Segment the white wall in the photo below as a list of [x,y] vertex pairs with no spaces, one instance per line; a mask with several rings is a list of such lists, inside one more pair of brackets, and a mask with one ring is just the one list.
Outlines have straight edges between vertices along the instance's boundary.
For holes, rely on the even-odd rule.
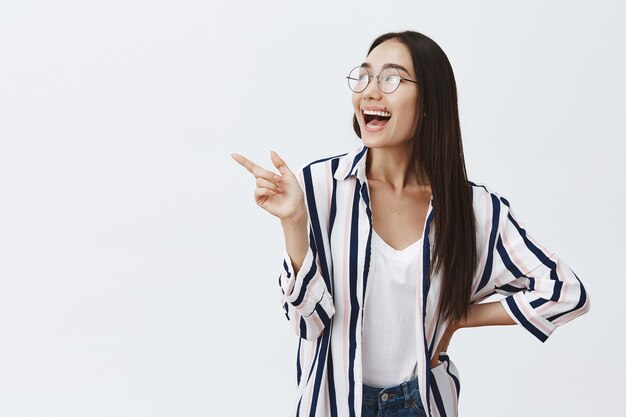
[[295,393],[295,355],[297,344],[278,301],[278,278],[283,245],[279,222],[253,204],[254,178],[228,156],[235,151],[270,169],[269,151],[274,149],[292,166],[354,149],[360,143],[352,131],[350,94],[343,76],[363,59],[371,41],[382,32],[411,29],[432,37],[446,52],[456,73],[467,167],[470,179],[487,184],[509,198],[530,232],[551,248],[579,275],[593,299],[590,313],[558,329],[544,345],[519,326],[461,329],[448,348],[462,375],[461,416],[618,416],[625,365],[621,317],[625,314],[623,269],[625,180],[624,155],[626,9],[620,1],[328,2],[292,2],[112,1],[25,1],[0,4],[0,416],[288,416]]

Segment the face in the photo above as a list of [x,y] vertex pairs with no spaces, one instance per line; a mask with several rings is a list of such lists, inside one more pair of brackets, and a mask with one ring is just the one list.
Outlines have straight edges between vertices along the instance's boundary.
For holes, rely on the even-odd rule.
[[[394,92],[387,94],[381,91],[376,78],[372,78],[365,90],[359,93],[352,93],[352,101],[354,109],[360,128],[362,141],[366,147],[381,147],[398,145],[409,141],[413,135],[417,126],[417,116],[418,84],[402,80]],[[385,64],[395,64],[404,67],[407,71],[398,68],[401,77],[416,80],[409,49],[399,41],[392,39],[384,42],[373,49],[367,57],[363,64],[369,64],[367,70],[371,76],[379,74]],[[364,110],[375,110],[387,112],[392,116],[387,122],[365,114]],[[369,125],[365,122],[369,120]]]

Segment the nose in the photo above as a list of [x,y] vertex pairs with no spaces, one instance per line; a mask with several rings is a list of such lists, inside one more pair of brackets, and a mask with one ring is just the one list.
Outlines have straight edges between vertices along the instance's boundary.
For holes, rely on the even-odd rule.
[[371,76],[370,81],[366,87],[361,93],[363,98],[380,98],[382,92],[380,91],[380,87],[378,81],[378,76]]

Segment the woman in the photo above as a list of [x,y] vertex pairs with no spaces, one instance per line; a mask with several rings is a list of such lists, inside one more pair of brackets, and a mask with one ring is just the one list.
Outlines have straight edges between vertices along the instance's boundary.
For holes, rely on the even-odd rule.
[[[544,343],[556,327],[590,310],[589,296],[575,273],[551,251],[528,234],[511,209],[509,201],[486,186],[468,181],[463,156],[454,75],[446,55],[434,41],[418,32],[385,33],[373,42],[363,63],[348,74],[354,109],[353,127],[362,144],[355,151],[311,162],[294,173],[276,153],[270,154],[279,176],[234,153],[232,157],[256,177],[255,199],[258,205],[281,220],[285,239],[283,266],[279,279],[280,296],[286,316],[299,338],[297,360],[298,395],[293,415],[310,416],[457,416],[460,387],[459,372],[446,352],[451,337],[458,328],[518,323]],[[498,302],[478,303],[496,293],[507,296]]]

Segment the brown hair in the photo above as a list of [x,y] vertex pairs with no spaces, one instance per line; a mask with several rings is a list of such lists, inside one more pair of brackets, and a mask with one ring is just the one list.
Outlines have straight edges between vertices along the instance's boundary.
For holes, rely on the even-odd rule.
[[[472,199],[472,190],[467,178],[462,145],[455,78],[449,60],[441,48],[429,37],[414,31],[386,33],[375,39],[369,49],[368,54],[382,42],[392,39],[399,41],[408,47],[411,55],[419,90],[417,113],[426,117],[420,117],[415,134],[411,139],[413,143],[413,164],[419,179],[422,172],[427,176],[431,186],[435,216],[435,242],[429,276],[435,271],[442,270],[442,286],[440,302],[440,313],[444,320],[456,321],[466,319],[470,304],[472,282],[477,264],[476,255],[476,229]],[[352,125],[357,135],[361,139],[360,128],[355,114]]]

